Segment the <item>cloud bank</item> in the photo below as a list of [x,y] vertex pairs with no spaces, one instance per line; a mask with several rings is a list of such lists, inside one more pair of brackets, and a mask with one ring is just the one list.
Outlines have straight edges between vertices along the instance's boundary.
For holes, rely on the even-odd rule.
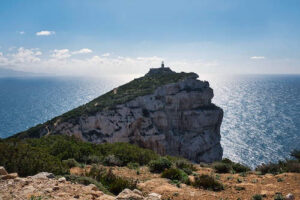
[[[92,49],[84,48],[76,51],[72,51],[69,49],[55,49],[45,53],[38,49],[27,49],[23,47],[19,47],[5,54],[0,52],[0,66],[8,67],[15,70],[39,73],[48,73],[49,75],[90,76],[106,77],[117,76],[128,76],[132,77],[136,74],[140,75],[145,73],[152,67],[160,67],[161,61],[165,59],[157,56],[139,57],[133,57],[112,55],[108,53],[103,53],[98,55],[91,50]],[[172,69],[179,71],[184,68],[187,71],[194,71],[194,69],[201,67],[206,67],[211,68],[218,65],[216,61],[210,62],[199,61],[191,62],[176,60],[166,62],[166,65],[172,67]],[[79,54],[82,56],[77,56]]]
[[92,53],[92,50],[87,48],[82,48],[84,49],[81,49],[77,51],[72,52],[72,54],[85,54]]
[[36,33],[37,36],[48,36],[56,34],[55,33],[55,31],[42,30],[42,31]]

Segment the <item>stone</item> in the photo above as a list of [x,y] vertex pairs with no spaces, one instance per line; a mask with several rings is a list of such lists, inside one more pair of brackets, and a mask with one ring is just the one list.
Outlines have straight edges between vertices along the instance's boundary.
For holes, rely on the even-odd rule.
[[14,179],[18,177],[18,174],[16,173],[12,173],[5,175],[1,176],[1,179],[4,180],[10,179]]
[[133,192],[137,194],[142,196],[143,195],[141,191],[136,189],[134,189]]
[[45,172],[41,172],[31,177],[33,179],[44,179],[55,178],[54,174],[52,173]]
[[294,200],[295,198],[293,194],[291,193],[290,193],[286,195],[285,199],[288,200]]
[[161,195],[160,195],[156,193],[151,193],[144,199],[147,200],[161,200]]
[[3,166],[0,166],[0,175],[7,175],[8,174],[6,170]]
[[58,179],[58,183],[59,182],[61,183],[66,182],[66,178],[64,177],[62,177]]
[[104,195],[101,196],[97,199],[100,200],[115,200],[116,198],[112,196],[104,194]]
[[84,188],[91,191],[99,191],[98,187],[97,186],[93,184],[90,184]]
[[54,190],[51,188],[46,188],[43,190],[47,193],[50,193]]
[[137,192],[134,192],[129,189],[124,189],[116,198],[116,200],[142,200],[144,199],[142,195],[141,197],[141,195],[136,193]]
[[36,190],[32,185],[29,185],[25,187],[22,189],[22,191],[25,195],[26,196],[30,196],[30,194],[34,193],[35,189]]
[[54,186],[53,189],[53,191],[55,191],[59,190],[59,186]]

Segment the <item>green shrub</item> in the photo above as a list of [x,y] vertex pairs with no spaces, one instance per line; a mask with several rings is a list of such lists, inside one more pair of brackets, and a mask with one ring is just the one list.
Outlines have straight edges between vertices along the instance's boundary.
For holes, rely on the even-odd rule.
[[283,167],[284,171],[285,172],[289,172],[300,173],[300,163],[299,161],[291,160],[287,160],[284,165]]
[[300,150],[294,150],[291,152],[291,156],[298,160],[299,162],[300,160]]
[[131,189],[135,189],[136,187],[136,182],[129,180],[124,179],[113,174],[112,169],[107,170],[103,167],[98,167],[100,166],[93,165],[93,166],[90,171],[90,173],[86,176],[88,176],[103,184],[110,192],[117,195],[118,194],[123,190],[127,188]]
[[188,181],[188,175],[183,171],[179,169],[175,168],[169,168],[171,169],[167,169],[162,173],[161,177],[164,178],[171,179],[169,180],[175,181],[175,180],[179,181],[183,183],[187,183]]
[[245,189],[245,187],[239,186],[235,186],[234,188],[238,191],[246,190]]
[[256,194],[252,196],[252,200],[262,200],[263,199],[262,195],[258,194]]
[[[69,162],[68,159],[73,159],[82,165],[88,163],[90,164],[97,163],[102,160],[109,165],[120,165],[125,166],[129,163],[137,163],[141,165],[147,165],[152,160],[157,160],[160,156],[151,150],[140,148],[138,146],[126,143],[100,144],[95,144],[84,142],[73,136],[72,137],[60,135],[52,135],[36,139],[28,139],[22,140],[14,138],[5,139],[0,142],[0,166],[4,166],[9,172],[18,172],[20,176],[31,176],[44,171],[51,172],[57,175],[62,175],[68,173],[68,166],[73,166],[78,164],[70,160]],[[113,159],[109,156],[113,154]]]
[[64,160],[61,162],[70,168],[75,167],[79,167],[80,165],[79,164],[75,159],[71,158],[70,159]]
[[146,165],[152,160],[159,158],[159,155],[152,151],[153,150],[145,149],[141,148],[135,145],[130,144],[126,143],[115,143],[111,144],[108,143],[104,144],[97,145],[97,151],[101,153],[103,156],[113,155],[121,161],[122,166],[126,166],[130,162],[134,163],[134,162],[139,164],[140,165]]
[[136,188],[136,182],[124,179],[113,174],[112,169],[109,169],[108,172],[105,173],[99,176],[99,181],[107,187],[109,191],[116,195],[120,193],[123,190],[127,188],[132,190]]
[[247,172],[251,170],[248,166],[245,166],[239,163],[234,163],[233,165],[232,163],[232,168],[234,171],[234,172],[238,173]]
[[232,169],[231,165],[226,163],[218,162],[213,164],[213,168],[215,169],[216,173],[230,173]]
[[94,184],[97,188],[98,186],[98,189],[107,194],[111,194],[110,193],[107,189],[107,188],[103,186],[100,182],[97,181],[92,178],[83,176],[70,175],[66,175],[65,177],[67,180],[72,182],[73,183],[77,183],[85,185]]
[[154,160],[149,163],[149,167],[150,171],[156,173],[160,173],[164,171],[165,169],[169,169],[172,165],[172,163],[166,158],[162,157],[156,160]]
[[268,164],[263,164],[259,166],[254,170],[259,171],[260,171],[262,175],[269,173],[274,174],[282,173],[283,171],[283,170],[280,166],[280,165],[274,163],[270,163]]
[[274,197],[274,200],[284,200],[284,198],[282,194],[280,193],[276,193]]
[[214,179],[214,177],[207,175],[203,175],[199,176],[196,176],[195,179],[194,183],[191,184],[195,187],[216,191],[220,191],[224,189],[224,186],[220,183]]
[[12,140],[9,142],[5,141],[0,143],[0,166],[4,166],[8,172],[12,173],[13,172],[17,172],[21,176],[29,176],[37,174],[39,172],[47,171],[56,174],[64,174],[68,173],[68,169],[62,164],[61,160],[56,157],[49,154],[43,149],[33,147],[27,143],[16,140]]
[[36,196],[32,195],[30,198],[30,200],[42,200],[44,198],[41,196]]
[[175,162],[175,166],[180,169],[184,171],[185,173],[189,175],[193,173],[192,172],[196,170],[196,169],[193,164],[186,160],[180,159],[182,160],[178,160]]
[[114,155],[109,155],[105,157],[103,161],[103,164],[107,166],[122,166],[122,162]]
[[87,157],[87,163],[90,164],[99,164],[101,161],[100,157],[95,155],[91,155]]
[[224,160],[223,158],[221,162],[224,163],[229,164],[233,164],[233,163],[230,159],[226,158],[224,158]]
[[281,178],[277,178],[277,182],[283,182],[283,179]]
[[138,169],[139,168],[139,164],[134,162],[131,162],[127,164],[127,167],[130,169]]
[[[284,161],[279,161],[276,163],[263,164],[255,168],[257,169],[254,170],[261,172],[261,174],[271,173],[272,174],[276,174],[288,172],[300,173],[300,164],[299,160],[288,160],[288,159]],[[293,151],[292,153],[295,157],[296,159],[297,155],[297,151]]]

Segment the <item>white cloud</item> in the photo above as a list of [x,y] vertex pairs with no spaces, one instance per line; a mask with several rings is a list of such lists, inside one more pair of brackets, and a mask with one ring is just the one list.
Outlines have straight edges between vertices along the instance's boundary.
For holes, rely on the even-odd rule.
[[42,52],[37,49],[25,49],[24,47],[20,47],[17,52],[18,53],[13,54],[12,57],[11,62],[12,60],[12,64],[17,63],[30,63],[39,62],[40,60],[40,58],[38,56],[42,55]]
[[258,60],[262,59],[265,59],[265,57],[263,56],[254,56],[250,57],[250,59]]
[[44,31],[37,32],[36,35],[39,36],[48,36],[53,35],[56,33],[53,31],[42,30]]
[[110,53],[105,53],[100,56],[104,57],[109,57],[110,55]]
[[19,34],[22,35],[26,33],[24,31],[20,31]]
[[86,54],[94,52],[92,50],[87,48],[82,48],[84,49],[81,49],[77,51],[72,52],[72,54]]
[[5,57],[4,56],[2,52],[0,52],[0,67],[2,65],[3,66],[8,64],[8,59]]
[[69,49],[63,49],[59,50],[55,49],[54,51],[53,49],[53,54],[51,54],[51,57],[55,59],[65,59],[70,57],[71,55]]

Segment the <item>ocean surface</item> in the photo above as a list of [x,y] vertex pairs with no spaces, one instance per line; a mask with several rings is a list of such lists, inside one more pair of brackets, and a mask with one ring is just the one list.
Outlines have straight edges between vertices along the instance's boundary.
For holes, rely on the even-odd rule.
[[[200,80],[208,80],[214,91],[215,96],[212,101],[224,110],[224,117],[221,129],[222,141],[221,141],[224,152],[223,156],[248,165],[254,167],[259,164],[282,159],[288,157],[291,150],[296,148],[300,149],[300,75],[246,75],[230,76],[208,75],[200,75]],[[69,110],[87,102],[117,86],[127,81],[117,81],[93,79],[71,78],[32,77],[30,78],[0,78],[0,137],[4,138],[21,131],[48,120]]]

